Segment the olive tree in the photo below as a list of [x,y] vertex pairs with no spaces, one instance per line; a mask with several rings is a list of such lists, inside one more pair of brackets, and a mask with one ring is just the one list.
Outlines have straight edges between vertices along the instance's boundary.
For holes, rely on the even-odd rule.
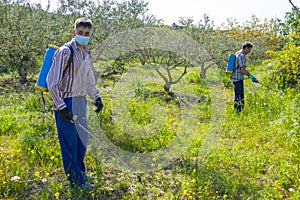
[[232,48],[232,44],[228,44],[228,40],[225,37],[225,33],[219,29],[215,29],[214,23],[207,14],[204,14],[202,19],[197,23],[194,23],[194,20],[191,18],[186,18],[182,17],[179,22],[179,25],[185,33],[192,37],[207,53],[207,56],[199,56],[198,59],[201,60],[200,69],[200,74],[202,78],[206,78],[206,74],[209,69],[216,65],[220,67],[220,68],[224,68],[226,60],[225,56]]
[[47,14],[40,9],[34,9],[31,5],[26,3],[22,3],[22,1],[6,1],[1,3],[0,4],[0,11],[2,14],[0,15],[1,27],[2,27],[0,35],[1,40],[0,45],[1,50],[0,57],[0,64],[3,68],[4,72],[12,71],[16,70],[20,76],[22,82],[26,82],[27,76],[31,68],[37,66],[37,59],[40,53],[40,47],[44,32],[43,19]]
[[92,19],[94,26],[94,32],[90,47],[92,48],[99,44],[111,34],[153,23],[155,22],[154,16],[146,16],[147,8],[147,4],[142,0],[135,0],[118,2],[111,0],[107,0],[97,4],[90,0],[60,0],[57,9],[49,12],[49,5],[46,10],[43,10],[40,4],[33,4],[28,0],[5,0],[0,2],[0,20],[2,27],[0,34],[1,42],[0,46],[2,50],[0,54],[0,65],[3,72],[17,71],[20,77],[22,82],[26,82],[28,73],[37,73],[43,59],[43,56],[48,44],[54,44],[58,46],[62,45],[72,38],[72,34],[71,30],[74,28],[74,24],[75,19],[84,16]]
[[140,49],[130,53],[132,55],[125,56],[133,59],[130,61],[139,61],[143,65],[149,65],[153,67],[157,73],[162,79],[164,83],[163,87],[165,92],[169,94],[172,94],[171,90],[171,86],[177,84],[183,77],[187,72],[188,67],[194,67],[193,63],[181,55],[179,55],[175,52],[158,49],[154,49],[148,48],[150,49]]
[[[134,30],[126,31],[116,35],[108,40],[105,41],[96,48],[94,52],[94,57],[97,62],[104,62],[108,63],[102,73],[103,75],[108,74],[112,75],[119,74],[126,72],[126,67],[130,66],[132,67],[144,65],[152,67],[162,79],[164,83],[163,88],[168,94],[172,94],[170,89],[172,85],[177,84],[187,72],[188,68],[193,67],[197,67],[200,65],[204,65],[205,60],[201,59],[207,57],[206,52],[193,39],[183,32],[166,28],[152,27],[147,27]],[[133,65],[129,63],[135,63]]]

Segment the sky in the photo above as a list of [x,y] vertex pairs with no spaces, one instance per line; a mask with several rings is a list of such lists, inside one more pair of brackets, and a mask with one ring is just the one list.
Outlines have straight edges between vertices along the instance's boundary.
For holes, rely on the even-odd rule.
[[[288,0],[250,0],[246,1],[240,0],[172,0],[149,0],[149,12],[159,18],[164,19],[164,22],[169,25],[173,23],[173,22],[177,22],[179,18],[183,16],[188,17],[193,17],[194,21],[198,22],[199,20],[203,19],[203,14],[207,14],[214,22],[215,25],[220,25],[225,22],[227,18],[237,19],[237,21],[241,23],[251,19],[251,17],[254,13],[259,19],[266,19],[275,18],[284,19],[285,13],[291,11],[292,7]],[[294,0],[296,5],[300,5],[300,0]]]
[[[245,1],[241,0],[144,0],[149,2],[148,7],[149,10],[148,13],[157,17],[163,19],[165,24],[170,25],[174,22],[177,23],[180,17],[192,17],[196,23],[203,19],[203,15],[206,14],[214,21],[214,25],[219,26],[223,23],[225,23],[227,19],[236,19],[239,23],[243,24],[246,20],[250,20],[252,15],[254,15],[262,20],[266,18],[268,19],[275,18],[284,19],[285,13],[291,11],[292,7],[288,0],[249,0]],[[47,0],[32,0],[32,2],[40,2],[43,4],[47,4]],[[294,4],[300,6],[300,0],[293,0]],[[57,1],[58,0],[51,0],[51,6],[55,6]]]

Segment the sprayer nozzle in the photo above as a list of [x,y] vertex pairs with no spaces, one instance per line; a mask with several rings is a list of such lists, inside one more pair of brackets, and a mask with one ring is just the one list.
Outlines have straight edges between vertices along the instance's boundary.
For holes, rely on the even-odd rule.
[[77,121],[78,117],[79,116],[75,115],[73,117],[73,121]]

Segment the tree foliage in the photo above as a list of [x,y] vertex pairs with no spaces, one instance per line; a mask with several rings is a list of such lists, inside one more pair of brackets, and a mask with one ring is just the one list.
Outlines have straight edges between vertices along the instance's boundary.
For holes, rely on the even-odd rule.
[[251,41],[254,45],[254,51],[251,52],[249,61],[254,60],[261,61],[267,58],[266,52],[269,51],[275,50],[283,46],[283,36],[279,32],[279,23],[275,20],[266,20],[262,21],[255,16],[254,15],[242,25],[235,20],[228,19],[226,24],[224,24],[220,27],[215,28],[213,21],[205,14],[202,19],[196,25],[192,18],[181,18],[179,27],[189,35],[203,47],[207,52],[209,56],[204,58],[205,59],[204,64],[210,62],[214,64],[201,66],[201,76],[205,78],[206,71],[215,64],[220,68],[225,69],[228,53],[234,53],[240,49],[244,41]]
[[[147,15],[148,7],[148,3],[143,0],[132,0],[124,1],[106,0],[97,2],[92,0],[59,0],[58,8],[53,11],[42,9],[40,4],[30,4],[30,0],[26,1],[22,0],[6,0],[0,2],[0,20],[2,27],[0,34],[1,41],[0,46],[2,50],[0,54],[0,64],[2,72],[6,72],[17,71],[24,83],[29,73],[37,73],[42,61],[45,50],[49,44],[61,45],[70,40],[72,36],[73,23],[76,18],[83,16],[89,17],[92,21],[94,25],[93,34],[90,45],[91,50],[112,35],[122,32],[150,25],[157,25],[160,21],[154,17]],[[202,57],[201,75],[205,77],[206,71],[213,65],[206,65],[203,63],[213,63],[221,68],[225,67],[228,53],[237,51],[245,40],[251,41],[254,45],[255,50],[250,55],[250,60],[263,60],[267,58],[266,52],[278,50],[284,47],[284,37],[289,36],[290,40],[294,40],[297,46],[296,36],[299,35],[299,15],[294,11],[287,14],[286,20],[282,22],[279,20],[266,20],[262,21],[255,16],[248,20],[242,25],[234,20],[228,20],[226,24],[216,28],[212,20],[205,14],[201,20],[197,23],[190,17],[182,17],[176,27],[176,31],[182,31],[186,34],[194,39],[208,53],[208,57]],[[171,28],[166,25],[165,28]]]
[[21,78],[22,82],[26,82],[28,73],[36,73],[42,61],[45,50],[49,44],[54,44],[59,46],[69,41],[72,37],[71,31],[74,27],[74,23],[75,19],[80,17],[85,16],[91,19],[94,25],[94,32],[90,47],[92,48],[99,44],[111,34],[143,26],[155,22],[155,17],[146,15],[147,9],[147,4],[142,0],[135,0],[119,2],[111,0],[106,0],[101,3],[96,4],[90,0],[59,0],[59,6],[56,10],[52,11],[42,9],[40,4],[30,4],[30,1],[14,0],[7,0],[0,3],[0,20],[2,27],[0,34],[1,42],[0,46],[2,50],[0,56],[0,65],[3,72],[17,71]]
[[295,45],[295,43],[291,42],[287,44],[283,50],[276,52],[270,52],[271,57],[272,58],[264,62],[266,65],[269,64],[272,66],[271,81],[272,81],[274,86],[276,86],[281,89],[294,88],[298,90],[300,89],[300,61],[299,57],[300,53],[300,47]]
[[204,57],[204,52],[199,49],[197,43],[185,34],[181,32],[167,28],[148,27],[126,32],[124,32],[115,36],[104,42],[96,48],[93,55],[95,63],[98,67],[98,62],[104,62],[108,63],[102,71],[103,76],[114,75],[118,75],[124,73],[129,67],[142,66],[147,65],[152,67],[162,79],[164,82],[164,89],[167,93],[171,94],[170,90],[171,86],[179,82],[183,76],[187,73],[187,68],[195,66],[194,62],[201,62],[199,59],[196,61],[195,56]]
[[281,23],[281,30],[284,35],[286,35],[285,39],[287,42],[282,50],[278,51],[273,51],[269,52],[271,58],[265,61],[265,64],[271,66],[272,68],[270,81],[272,81],[274,85],[281,89],[286,89],[293,88],[299,91],[300,81],[300,57],[299,59],[300,51],[300,45],[299,47],[300,38],[299,33],[300,29],[300,25],[299,21],[300,17],[299,12],[294,8],[292,12],[288,13],[285,18],[285,23]]
[[283,47],[283,37],[279,33],[279,24],[277,20],[273,19],[269,20],[265,19],[266,20],[261,20],[254,15],[252,15],[251,19],[245,21],[243,25],[233,20],[227,20],[228,24],[223,26],[223,30],[227,30],[226,33],[226,40],[232,44],[236,48],[241,48],[242,43],[245,41],[250,41],[254,46],[254,51],[251,52],[250,57],[251,60],[259,60],[261,61],[267,58],[266,52],[278,49]]
[[32,66],[37,66],[37,59],[40,53],[40,49],[42,49],[38,47],[43,44],[44,39],[44,35],[45,27],[43,27],[42,22],[46,15],[44,11],[36,12],[36,10],[28,4],[22,4],[21,1],[13,2],[0,3],[0,10],[1,14],[0,19],[2,28],[1,31],[1,41],[0,46],[2,50],[0,54],[0,64],[3,71],[10,71],[17,70],[20,76],[23,77],[23,81],[25,81],[27,73]]
[[291,41],[295,42],[296,46],[300,44],[299,36],[300,32],[300,14],[294,7],[291,12],[286,13],[285,19],[283,20],[279,20],[280,28],[280,33],[284,36],[287,41]]

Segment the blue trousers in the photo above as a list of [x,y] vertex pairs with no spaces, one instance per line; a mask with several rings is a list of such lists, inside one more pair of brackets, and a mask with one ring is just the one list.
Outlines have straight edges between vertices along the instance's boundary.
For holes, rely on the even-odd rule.
[[[88,133],[81,128],[75,124],[71,122],[63,120],[58,112],[59,111],[55,111],[55,115],[57,131],[61,149],[62,158],[64,169],[69,181],[72,186],[75,184],[80,186],[85,184],[84,179],[85,170],[84,159],[86,153],[86,149],[88,141]],[[72,112],[73,116],[76,115],[78,116],[78,121],[81,125],[87,129],[86,110],[86,97],[76,97],[74,98],[65,98],[64,101],[71,112]]]
[[234,101],[234,108],[238,114],[239,113],[240,113],[244,107],[244,87],[243,80],[240,81],[234,82],[233,81],[234,87],[234,94],[235,92]]

